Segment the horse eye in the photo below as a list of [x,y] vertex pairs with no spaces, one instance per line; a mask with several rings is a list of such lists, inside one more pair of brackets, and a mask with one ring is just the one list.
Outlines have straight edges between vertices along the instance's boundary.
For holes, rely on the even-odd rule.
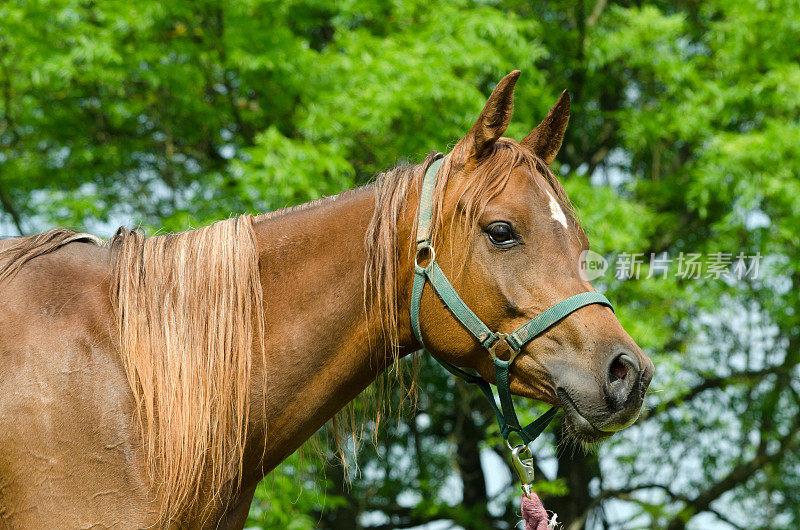
[[504,222],[497,222],[488,226],[486,230],[489,238],[493,244],[506,247],[514,243],[515,239],[513,231],[510,225]]

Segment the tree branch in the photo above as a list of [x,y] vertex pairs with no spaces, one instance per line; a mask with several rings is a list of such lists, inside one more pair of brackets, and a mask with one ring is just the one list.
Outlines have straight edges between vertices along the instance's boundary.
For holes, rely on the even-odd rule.
[[667,530],[683,530],[688,520],[697,513],[709,510],[710,503],[717,499],[722,495],[749,480],[755,472],[769,464],[780,460],[788,451],[792,450],[798,446],[798,440],[796,435],[800,430],[800,423],[795,423],[791,430],[781,439],[780,446],[776,451],[770,454],[763,450],[750,460],[736,466],[721,480],[700,493],[694,499],[688,500],[687,504],[673,519],[667,526]]
[[[364,528],[370,530],[388,530],[404,528],[411,528],[424,525],[432,522],[443,521],[450,521],[461,526],[465,526],[464,516],[470,513],[460,506],[453,507],[445,505],[436,510],[436,512],[428,515],[422,515],[414,513],[415,508],[407,507],[403,507],[396,504],[390,507],[382,506],[372,508],[366,505],[365,510],[377,509],[390,517],[388,522],[373,526],[365,526]],[[493,528],[494,526],[486,526],[486,523],[481,523],[477,528]]]
[[740,372],[723,376],[718,376],[705,379],[703,382],[693,387],[683,394],[670,399],[660,404],[653,409],[644,411],[641,416],[640,421],[646,420],[655,415],[671,409],[693,399],[703,392],[713,389],[722,389],[732,384],[743,383],[758,379],[771,374],[784,372],[789,369],[784,365],[777,365],[758,370]]
[[586,174],[590,179],[597,166],[603,162],[613,146],[613,141],[617,128],[616,123],[612,120],[606,120],[601,127],[600,134],[596,145],[596,149],[588,159],[589,164]]
[[24,235],[25,233],[22,226],[22,219],[20,213],[15,207],[10,197],[6,194],[4,190],[0,188],[0,205],[2,205],[3,210],[10,215],[15,226],[20,236]]
[[607,0],[597,0],[594,7],[592,12],[588,18],[586,22],[586,27],[591,27],[595,25],[599,19],[601,15],[607,4]]

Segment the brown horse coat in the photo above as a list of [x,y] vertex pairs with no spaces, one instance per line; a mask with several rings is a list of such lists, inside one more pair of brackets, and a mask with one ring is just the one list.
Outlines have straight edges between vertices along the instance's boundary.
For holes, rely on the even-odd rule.
[[[277,214],[226,220],[204,229],[142,240],[136,233],[119,232],[110,245],[66,241],[75,236],[66,230],[0,243],[0,528],[40,528],[243,527],[257,482],[296,449],[393,362],[418,348],[409,324],[409,296],[413,272],[412,235],[420,182],[426,164],[389,171],[377,184]],[[455,146],[435,198],[435,240],[439,262],[469,306],[493,329],[509,330],[567,295],[592,289],[578,274],[579,254],[588,244],[561,187],[547,168],[559,148],[568,116],[569,98],[562,97],[542,124],[520,143],[501,137],[511,115],[515,71],[499,83],[471,132]],[[582,440],[600,440],[635,420],[653,367],[606,307],[592,306],[573,313],[526,347],[512,368],[513,393],[565,406],[568,427]],[[422,330],[431,353],[458,365],[473,368],[490,381],[493,376],[489,357],[428,288],[423,295]],[[510,225],[517,240],[499,246],[488,229],[499,221]]]

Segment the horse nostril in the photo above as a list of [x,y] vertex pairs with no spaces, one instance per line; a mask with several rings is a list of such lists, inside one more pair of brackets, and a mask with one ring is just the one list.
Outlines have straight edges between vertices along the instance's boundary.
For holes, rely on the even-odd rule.
[[638,365],[634,359],[629,355],[622,353],[617,356],[613,359],[608,367],[605,389],[606,397],[610,407],[614,410],[618,410],[624,407],[628,401],[633,389],[640,378]]
[[610,367],[610,378],[612,383],[617,380],[624,379],[627,375],[629,370],[628,366],[621,361],[621,356],[615,359],[612,363]]

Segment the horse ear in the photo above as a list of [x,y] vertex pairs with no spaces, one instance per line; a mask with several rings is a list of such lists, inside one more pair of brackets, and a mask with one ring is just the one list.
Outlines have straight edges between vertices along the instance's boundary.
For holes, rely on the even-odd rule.
[[468,157],[480,159],[489,153],[492,147],[505,131],[511,119],[513,111],[513,94],[515,85],[520,73],[519,69],[510,73],[500,80],[492,92],[479,117],[469,132],[459,143]]
[[525,146],[544,161],[548,166],[554,160],[561,146],[569,118],[570,110],[570,96],[565,89],[558,100],[541,123],[522,140],[521,144]]

